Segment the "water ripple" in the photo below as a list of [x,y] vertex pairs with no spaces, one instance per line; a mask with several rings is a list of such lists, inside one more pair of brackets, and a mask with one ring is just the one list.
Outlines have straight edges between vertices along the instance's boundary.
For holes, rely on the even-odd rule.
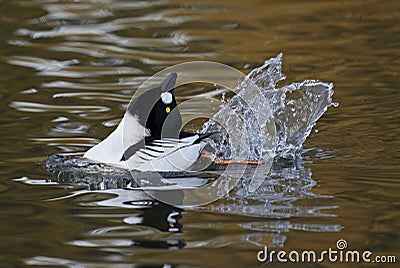
[[69,66],[80,63],[78,59],[67,60],[65,61],[61,61],[49,59],[45,59],[36,57],[22,56],[12,56],[7,62],[10,64],[26,67],[35,69],[36,70],[43,72],[50,71],[59,71]]
[[84,83],[64,81],[60,80],[49,82],[43,83],[42,86],[46,88],[52,88],[61,89],[59,88],[78,90],[104,91],[128,90],[131,91],[133,87],[138,87],[146,79],[139,79],[135,78],[135,80],[121,80],[116,83]]
[[78,53],[98,58],[113,57],[135,58],[145,63],[148,61],[173,64],[171,63],[179,63],[183,59],[189,60],[192,59],[199,59],[210,58],[216,55],[212,52],[196,53],[192,53],[188,52],[180,51],[180,53],[173,53],[172,55],[170,51],[163,52],[159,51],[144,50],[132,49],[126,48],[114,45],[96,44],[87,42],[64,42],[62,43],[56,45],[58,46],[49,47],[50,51],[51,50],[62,52],[69,52]]
[[52,105],[39,103],[19,101],[14,101],[9,105],[13,108],[17,109],[18,111],[39,113],[40,112],[56,112],[79,113],[85,113],[89,112],[96,113],[108,112],[111,108],[102,106],[98,106],[70,105],[72,106],[64,105]]
[[62,138],[59,137],[55,138],[33,138],[32,140],[38,143],[45,144],[49,146],[78,146],[82,147],[82,146],[86,147],[90,147],[99,142],[99,140],[91,138],[72,138],[74,137],[66,138]]
[[56,132],[64,133],[77,134],[83,134],[87,132],[90,127],[90,125],[77,122],[70,122],[66,123],[61,123],[52,128],[53,131]]
[[20,56],[15,56],[8,60],[8,63],[21,66],[32,68],[39,71],[38,75],[47,76],[55,76],[75,78],[88,77],[119,74],[117,75],[126,74],[141,74],[142,72],[140,69],[131,67],[118,67],[112,66],[108,67],[104,66],[76,66],[79,62],[79,60],[75,59],[63,61],[52,60],[34,57]]
[[69,93],[58,93],[53,95],[53,98],[67,98],[65,97],[73,98],[77,98],[85,100],[106,100],[127,103],[130,101],[131,97],[129,96],[119,94],[105,93],[97,93],[77,92],[73,92]]

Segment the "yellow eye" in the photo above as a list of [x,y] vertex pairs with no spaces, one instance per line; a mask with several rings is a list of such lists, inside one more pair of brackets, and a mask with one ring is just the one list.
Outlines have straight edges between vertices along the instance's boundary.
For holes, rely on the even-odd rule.
[[170,107],[166,107],[166,113],[170,113],[171,109],[170,111]]

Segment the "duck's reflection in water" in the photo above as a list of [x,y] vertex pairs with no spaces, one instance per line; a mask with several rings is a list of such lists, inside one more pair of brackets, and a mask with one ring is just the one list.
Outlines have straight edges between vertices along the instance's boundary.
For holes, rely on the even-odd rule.
[[[181,222],[183,209],[160,202],[156,200],[141,190],[111,189],[106,190],[102,190],[101,193],[111,194],[113,197],[98,201],[91,201],[82,205],[95,206],[101,208],[114,207],[110,211],[101,209],[102,213],[98,213],[98,209],[83,213],[78,213],[81,218],[97,218],[99,221],[103,220],[122,223],[124,224],[111,224],[111,226],[95,229],[88,232],[90,238],[83,241],[76,241],[68,243],[80,246],[94,245],[94,247],[107,247],[109,250],[128,253],[130,247],[135,247],[161,249],[181,249],[187,245],[178,233],[182,233],[182,226]],[[130,213],[120,213],[119,208],[130,208]],[[99,191],[86,191],[86,193],[101,192]],[[175,197],[180,195],[175,191]],[[82,195],[83,192],[74,194]]]
[[[182,209],[174,207],[170,205],[158,202],[156,202],[150,207],[139,209],[142,213],[140,215],[128,217],[124,219],[124,222],[128,224],[135,224],[158,229],[158,230],[163,232],[178,233],[182,232],[182,224],[179,222],[182,217]],[[164,240],[142,240],[138,239],[134,241],[134,245],[136,246],[148,248],[169,249],[181,249],[187,245],[183,240],[179,239],[173,239],[169,238]]]
[[[312,173],[309,167],[305,168],[302,159],[298,157],[294,159],[275,159],[271,169],[265,170],[248,167],[239,182],[228,195],[208,205],[202,206],[202,211],[215,213],[217,218],[227,214],[243,217],[242,221],[236,224],[242,241],[259,246],[267,244],[274,247],[283,247],[287,238],[285,233],[298,230],[310,232],[339,232],[343,227],[331,221],[336,215],[332,212],[339,208],[331,202],[321,200],[332,200],[332,196],[315,195],[312,190],[316,183],[312,178]],[[107,207],[132,209],[132,213],[124,214],[122,221],[127,225],[115,227],[131,230],[139,228],[139,232],[130,232],[129,245],[133,246],[155,248],[180,249],[184,247],[196,247],[196,242],[184,241],[179,233],[183,233],[182,218],[183,208],[179,206],[188,198],[187,190],[175,186],[170,182],[179,181],[190,188],[196,188],[195,185],[206,185],[208,180],[203,177],[189,176],[179,176],[175,178],[169,178],[167,185],[160,180],[155,182],[145,191],[136,185],[132,178],[120,171],[111,171],[99,175],[96,168],[93,172],[93,166],[86,163],[82,166],[68,160],[64,164],[74,163],[73,168],[67,169],[61,169],[62,165],[53,165],[53,170],[49,170],[53,175],[53,181],[60,183],[84,183],[90,187],[86,189],[72,193],[69,197],[84,194],[96,193],[107,194],[102,200],[95,200],[85,199],[93,206],[98,208]],[[212,245],[228,242],[237,239],[225,234],[223,237],[208,237],[204,243]],[[257,180],[260,185],[254,192],[249,190],[251,180]],[[108,237],[114,234],[118,237],[121,232],[114,229]],[[223,186],[224,181],[214,181],[210,183],[219,183]],[[183,207],[187,210],[193,210],[197,207]],[[212,226],[213,222],[207,222],[203,223]],[[198,225],[203,225],[200,218]],[[168,200],[164,203],[157,200]],[[165,203],[178,204],[174,206]],[[90,172],[83,174],[85,170]]]
[[[179,221],[182,217],[182,213],[183,209],[179,208],[163,203],[155,201],[141,201],[152,205],[147,207],[136,209],[142,212],[138,215],[132,216],[124,219],[124,222],[128,224],[137,224],[155,228],[161,231],[165,232],[180,233],[182,230],[182,225]],[[125,205],[134,203],[131,201],[125,201]],[[136,205],[139,202],[135,201]]]

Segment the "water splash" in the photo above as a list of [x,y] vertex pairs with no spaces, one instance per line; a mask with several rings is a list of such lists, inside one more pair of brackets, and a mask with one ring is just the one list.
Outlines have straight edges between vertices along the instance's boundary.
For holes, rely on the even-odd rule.
[[[302,82],[296,82],[279,88],[276,84],[286,78],[282,71],[282,53],[276,57],[265,61],[263,65],[251,71],[247,76],[260,89],[263,96],[253,95],[249,104],[242,101],[244,95],[248,94],[246,85],[240,84],[237,89],[239,93],[230,99],[213,118],[204,124],[203,131],[220,131],[222,135],[214,146],[228,158],[233,155],[258,160],[263,158],[272,151],[279,157],[293,156],[301,151],[303,143],[306,139],[317,121],[330,106],[338,105],[332,101],[333,84],[315,80],[306,80]],[[226,133],[216,122],[223,118],[231,128],[236,129],[238,137],[229,137],[232,142],[228,144],[228,138]],[[250,156],[247,152],[248,148],[243,147],[243,133],[249,134]],[[274,132],[267,123],[274,119],[277,140],[273,140]],[[234,118],[234,114],[228,111],[240,112],[242,122]],[[244,130],[262,129],[265,133],[256,133]],[[270,108],[265,109],[265,100]],[[256,137],[263,137],[261,142]],[[258,113],[256,120],[255,119],[254,113]],[[252,112],[246,107],[250,106]]]

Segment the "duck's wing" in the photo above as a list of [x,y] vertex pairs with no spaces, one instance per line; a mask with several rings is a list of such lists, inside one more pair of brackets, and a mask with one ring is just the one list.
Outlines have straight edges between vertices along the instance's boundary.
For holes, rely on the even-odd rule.
[[163,157],[183,148],[200,142],[204,139],[214,134],[214,133],[197,134],[193,134],[185,132],[181,132],[179,136],[183,138],[169,138],[151,137],[147,137],[143,140],[129,147],[124,153],[121,158],[121,161],[126,161],[128,160],[136,162],[139,164],[159,158]]

